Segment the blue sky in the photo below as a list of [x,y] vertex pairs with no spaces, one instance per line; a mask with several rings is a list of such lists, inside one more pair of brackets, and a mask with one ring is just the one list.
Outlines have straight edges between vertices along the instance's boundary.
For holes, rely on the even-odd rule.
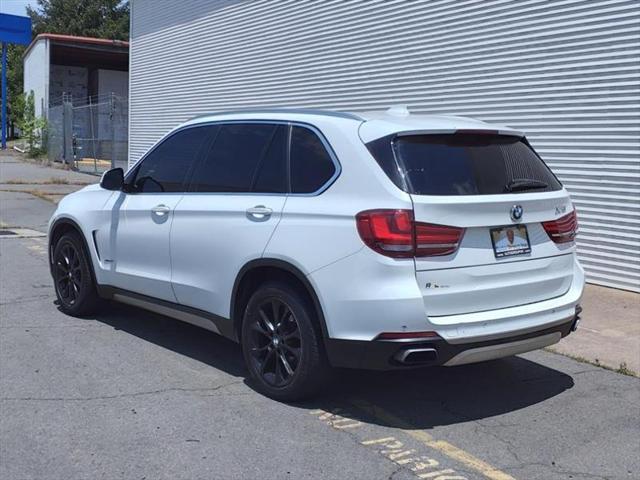
[[10,14],[26,16],[26,5],[36,6],[37,3],[36,0],[0,0],[0,13],[6,13]]

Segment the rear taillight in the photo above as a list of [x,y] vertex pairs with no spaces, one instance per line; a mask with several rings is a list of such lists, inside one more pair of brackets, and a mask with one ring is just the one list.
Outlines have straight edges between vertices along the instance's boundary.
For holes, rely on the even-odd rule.
[[401,258],[414,257],[413,214],[411,210],[398,210],[382,209],[380,210],[370,210],[358,213],[356,217],[358,231],[364,243],[377,252],[390,257]]
[[555,220],[546,222],[542,222],[543,227],[553,242],[557,243],[568,243],[574,241],[578,231],[578,222],[575,208],[572,212]]
[[415,222],[411,210],[378,209],[360,212],[356,217],[358,231],[364,243],[377,252],[389,257],[401,258],[448,255],[456,251],[464,232],[464,228],[428,224]]
[[464,229],[455,227],[420,223],[415,223],[416,241],[416,257],[448,255],[454,253],[458,248]]

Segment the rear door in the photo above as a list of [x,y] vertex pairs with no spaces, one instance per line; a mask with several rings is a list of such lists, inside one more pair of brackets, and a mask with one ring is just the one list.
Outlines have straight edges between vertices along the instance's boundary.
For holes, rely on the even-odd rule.
[[214,139],[194,171],[189,189],[176,209],[171,236],[172,282],[179,303],[228,318],[232,286],[241,267],[249,261],[261,257],[267,243],[280,219],[287,196],[287,147],[289,128],[286,124],[241,122],[209,126],[214,132]]
[[[419,244],[421,228],[425,236],[423,254],[416,257],[416,275],[425,300],[425,307],[429,316],[444,316],[491,310],[536,302],[560,296],[569,289],[573,276],[573,236],[567,235],[553,241],[545,227],[545,223],[562,218],[561,227],[576,230],[572,220],[573,209],[568,195],[559,182],[524,139],[517,136],[458,132],[453,134],[399,136],[393,140],[394,158],[401,174],[402,188],[411,193]],[[447,230],[433,226],[454,227]],[[547,229],[555,225],[547,223]]]

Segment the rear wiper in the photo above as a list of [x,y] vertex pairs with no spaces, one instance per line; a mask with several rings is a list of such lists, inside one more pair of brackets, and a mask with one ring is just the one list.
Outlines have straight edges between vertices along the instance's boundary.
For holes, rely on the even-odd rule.
[[512,179],[505,185],[504,190],[506,192],[513,192],[531,190],[547,188],[548,184],[542,181],[531,179],[521,178],[516,179]]

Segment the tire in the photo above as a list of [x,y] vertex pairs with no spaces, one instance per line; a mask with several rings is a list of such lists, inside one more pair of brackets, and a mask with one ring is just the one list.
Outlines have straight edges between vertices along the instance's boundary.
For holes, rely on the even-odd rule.
[[54,286],[60,309],[63,313],[77,317],[84,316],[94,312],[98,304],[99,299],[92,273],[90,261],[80,236],[74,232],[64,234],[54,246],[52,271]]
[[318,328],[314,325],[315,313],[304,295],[285,283],[279,282],[271,282],[263,285],[251,296],[244,313],[241,336],[243,354],[253,384],[259,392],[271,398],[281,401],[297,401],[314,395],[326,384],[330,375],[330,369],[322,348],[322,338]]

